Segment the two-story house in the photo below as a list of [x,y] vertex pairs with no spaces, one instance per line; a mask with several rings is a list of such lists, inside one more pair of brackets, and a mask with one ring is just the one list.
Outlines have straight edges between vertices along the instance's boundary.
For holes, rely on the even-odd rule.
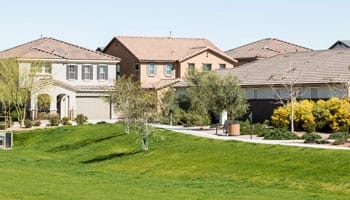
[[91,50],[52,38],[44,37],[0,52],[0,58],[16,58],[20,61],[19,68],[19,72],[30,71],[32,61],[42,61],[43,65],[41,69],[37,69],[37,77],[50,78],[51,80],[48,84],[31,92],[30,110],[34,119],[37,115],[38,111],[38,97],[43,94],[50,96],[50,104],[49,109],[51,113],[58,113],[61,117],[68,117],[73,118],[78,114],[84,114],[91,120],[103,120],[115,118],[115,113],[110,102],[108,100],[108,96],[107,91],[113,88],[114,82],[117,77],[119,58]]
[[142,87],[159,90],[167,87],[182,80],[189,73],[194,70],[201,71],[209,71],[218,69],[233,68],[237,61],[231,58],[224,53],[217,47],[207,39],[195,38],[152,37],[135,37],[119,36],[112,39],[103,50],[104,53],[121,58],[120,66],[122,75],[132,76],[138,81],[140,81]]

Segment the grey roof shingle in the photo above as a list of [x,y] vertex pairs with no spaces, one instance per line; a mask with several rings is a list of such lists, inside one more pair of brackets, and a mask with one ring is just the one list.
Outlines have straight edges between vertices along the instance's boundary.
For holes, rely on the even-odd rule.
[[335,49],[333,50],[323,50],[304,52],[287,53],[287,54],[280,55],[250,63],[231,69],[219,70],[218,73],[224,75],[230,72],[235,73],[239,80],[241,86],[247,86],[271,85],[278,84],[285,84],[291,81],[295,81],[296,84],[314,84],[337,83],[350,82],[350,49]]

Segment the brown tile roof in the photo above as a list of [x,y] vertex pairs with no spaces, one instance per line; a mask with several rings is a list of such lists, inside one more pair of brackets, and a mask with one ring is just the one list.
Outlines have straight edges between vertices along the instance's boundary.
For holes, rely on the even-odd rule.
[[243,58],[255,58],[259,59],[263,58],[267,58],[280,54],[292,52],[306,51],[310,51],[313,49],[311,49],[294,44],[280,40],[272,38],[267,38],[265,39],[259,40],[239,47],[226,51],[225,53],[231,57],[236,59]]
[[80,85],[76,86],[56,80],[53,80],[53,85],[55,85],[60,87],[65,88],[72,91],[78,92],[82,92],[89,91],[89,92],[93,91],[97,92],[113,90],[114,86],[108,85]]
[[121,59],[112,56],[91,50],[75,45],[49,37],[46,37],[35,40],[26,43],[0,52],[0,58],[11,58],[34,59],[51,59],[80,60],[89,60],[112,61],[118,61]]
[[233,63],[237,62],[225,54],[217,47],[207,39],[197,38],[183,38],[161,37],[139,37],[123,36],[119,36],[112,39],[118,41],[128,49],[136,58],[142,62],[153,61],[160,61],[158,62],[166,61],[171,62],[184,60],[190,57],[207,50],[210,50],[224,57]]
[[240,85],[245,86],[273,85],[276,84],[285,84],[291,81],[295,81],[296,84],[319,84],[338,83],[342,83],[350,81],[350,49],[336,49],[332,50],[325,50],[302,52],[289,53],[272,57],[243,65],[232,69],[218,70],[218,73],[224,75],[230,72],[235,73],[239,79]]
[[156,89],[161,89],[177,83],[180,82],[180,79],[163,79],[161,80],[160,80],[154,83],[143,83],[142,86],[143,88]]

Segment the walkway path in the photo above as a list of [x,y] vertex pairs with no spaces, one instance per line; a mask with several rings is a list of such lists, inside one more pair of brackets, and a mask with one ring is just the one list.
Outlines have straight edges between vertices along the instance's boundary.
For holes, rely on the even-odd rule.
[[181,126],[172,126],[161,124],[149,124],[154,127],[155,127],[169,130],[180,133],[201,137],[220,140],[230,141],[234,140],[235,141],[239,141],[243,142],[263,144],[280,145],[286,146],[305,147],[309,148],[328,149],[346,150],[350,150],[350,148],[348,147],[343,147],[324,144],[306,144],[305,145],[304,140],[263,140],[263,138],[254,136],[251,140],[249,135],[233,136],[226,136],[222,134],[222,130],[218,130],[218,135],[216,135],[216,130],[214,129],[202,130],[193,128],[193,127],[189,128]]

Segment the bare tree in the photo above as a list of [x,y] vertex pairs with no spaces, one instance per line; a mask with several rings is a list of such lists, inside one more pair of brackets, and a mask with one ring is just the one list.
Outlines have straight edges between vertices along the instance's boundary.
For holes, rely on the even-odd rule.
[[[293,64],[289,64],[289,69],[285,72],[281,74],[271,74],[271,75],[268,79],[268,81],[274,82],[275,81],[279,84],[271,84],[270,86],[274,94],[276,99],[278,99],[281,104],[284,105],[289,102],[291,106],[290,120],[290,124],[291,132],[294,132],[294,116],[295,104],[297,97],[302,95],[305,91],[301,88],[297,86],[298,82],[302,76],[303,70],[297,70],[297,69]],[[283,90],[287,91],[284,95]],[[278,85],[278,87],[275,86]]]

